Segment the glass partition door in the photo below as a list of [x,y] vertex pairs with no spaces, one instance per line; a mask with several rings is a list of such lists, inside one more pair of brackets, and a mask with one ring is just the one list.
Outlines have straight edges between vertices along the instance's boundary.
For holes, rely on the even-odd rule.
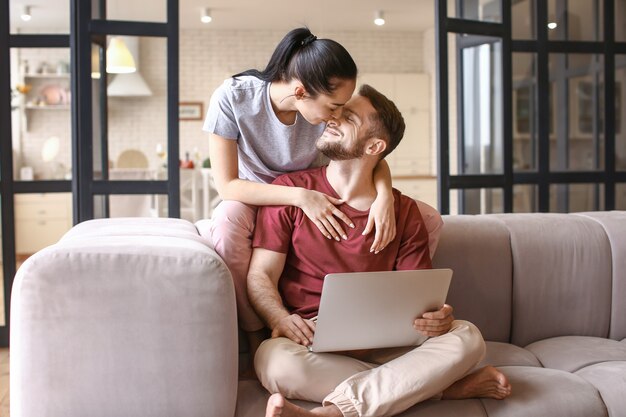
[[623,73],[626,44],[623,40],[623,21],[615,15],[624,16],[624,1],[596,0],[585,2],[566,0],[524,0],[513,2],[497,0],[438,0],[437,19],[439,186],[440,210],[444,213],[476,213],[544,211],[567,212],[623,208],[622,195],[626,180],[623,133],[624,101]]

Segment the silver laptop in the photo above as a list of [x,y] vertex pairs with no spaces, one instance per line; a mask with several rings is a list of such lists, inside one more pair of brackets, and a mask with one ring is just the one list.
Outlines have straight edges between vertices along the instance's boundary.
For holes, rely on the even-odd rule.
[[413,328],[414,319],[426,312],[438,310],[445,302],[453,271],[449,269],[423,269],[425,270],[327,274],[324,281],[313,343],[308,350],[315,352],[327,352],[418,345],[424,342],[427,338]]

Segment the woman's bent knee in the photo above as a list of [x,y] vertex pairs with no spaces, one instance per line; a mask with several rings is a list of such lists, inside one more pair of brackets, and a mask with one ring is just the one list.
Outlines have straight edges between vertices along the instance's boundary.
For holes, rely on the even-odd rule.
[[253,231],[256,218],[257,207],[236,201],[232,200],[221,201],[215,209],[212,218],[213,227],[236,227],[245,229],[251,232]]
[[215,249],[220,255],[230,255],[225,257],[229,259],[231,254],[244,250],[247,256],[246,265],[249,261],[251,246],[251,242],[254,230],[257,208],[237,201],[222,201],[216,208],[210,223],[210,238]]

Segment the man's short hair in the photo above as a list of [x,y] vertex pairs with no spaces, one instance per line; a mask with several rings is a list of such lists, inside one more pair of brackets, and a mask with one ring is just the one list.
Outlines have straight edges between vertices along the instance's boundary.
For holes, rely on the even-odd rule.
[[368,99],[371,103],[376,112],[370,119],[372,125],[367,133],[367,138],[377,137],[387,141],[387,147],[381,155],[381,159],[385,157],[395,149],[400,142],[404,134],[405,128],[405,123],[401,113],[392,101],[372,87],[364,83],[360,88],[358,94]]

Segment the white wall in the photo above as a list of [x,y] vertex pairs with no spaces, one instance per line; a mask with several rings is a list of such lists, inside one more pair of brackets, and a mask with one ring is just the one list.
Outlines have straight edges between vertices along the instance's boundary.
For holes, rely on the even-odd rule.
[[[276,45],[285,34],[281,31],[232,31],[182,30],[180,36],[180,102],[202,102],[206,113],[212,91],[229,76],[250,68],[263,69]],[[115,160],[117,154],[131,145],[142,150],[156,165],[158,161],[154,153],[156,143],[165,143],[166,129],[164,116],[166,95],[164,78],[165,74],[165,49],[158,39],[145,38],[141,39],[141,72],[155,94],[149,98],[121,98],[111,99],[109,108],[110,128],[110,159]],[[417,32],[334,32],[330,33],[319,33],[318,36],[333,39],[341,43],[350,51],[361,72],[422,72],[422,36]],[[192,153],[197,147],[201,161],[208,156],[208,137],[202,130],[202,121],[180,121],[180,150],[182,159],[186,151]],[[154,114],[164,115],[154,120]]]
[[[431,93],[430,97],[431,115],[431,175],[436,176],[438,167],[437,136],[437,113],[438,109],[437,96],[437,78],[436,57],[435,28],[427,29],[423,34],[423,71],[430,75]],[[449,161],[450,173],[454,175],[458,173],[457,164],[457,121],[456,66],[455,41],[454,36],[448,36],[448,70],[449,110],[448,114],[449,122],[448,126],[449,138]],[[457,191],[452,191],[450,201],[450,214],[458,214],[458,206]]]
[[[180,101],[203,101],[205,112],[212,92],[226,77],[250,68],[263,69],[276,45],[284,35],[284,32],[266,31],[226,31],[183,30],[181,34]],[[336,40],[346,47],[356,62],[360,72],[365,73],[395,72],[406,73],[422,71],[422,38],[419,32],[329,32],[316,35]],[[202,122],[185,121],[180,124],[181,151],[190,150],[197,146],[204,157],[208,152],[207,136],[201,130]]]
[[[251,68],[263,69],[275,46],[285,34],[281,31],[218,31],[194,29],[180,31],[180,102],[202,102],[206,111],[212,91],[229,75]],[[166,64],[166,45],[163,39],[145,37],[140,39],[139,70],[153,92],[153,96],[140,98],[109,98],[109,156],[113,162],[124,149],[133,148],[143,150],[153,167],[160,163],[155,151],[157,143],[166,144],[166,107],[167,87]],[[343,44],[352,55],[361,73],[407,73],[424,72],[424,44],[422,34],[418,32],[371,31],[367,32],[339,32],[317,33],[319,37],[331,38]],[[58,161],[70,167],[70,126],[69,111],[62,113],[55,111],[37,111],[36,115],[29,117],[29,129],[22,138],[23,164],[35,167],[36,174],[46,175],[45,170],[41,169],[41,147],[45,139],[53,135],[62,138],[62,148]],[[197,148],[201,160],[208,156],[208,137],[202,131],[202,121],[180,121],[180,145],[181,157]],[[28,60],[32,69],[44,61],[54,65],[60,60],[68,60],[69,51],[52,49],[22,49],[19,54]]]

